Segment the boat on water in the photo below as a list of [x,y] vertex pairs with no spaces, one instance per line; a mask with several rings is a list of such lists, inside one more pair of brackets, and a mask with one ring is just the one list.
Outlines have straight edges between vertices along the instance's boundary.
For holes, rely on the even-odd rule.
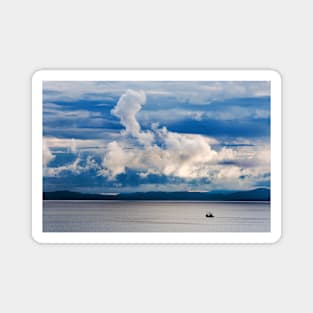
[[214,218],[215,217],[212,212],[207,212],[209,213],[206,213],[205,217],[208,218]]

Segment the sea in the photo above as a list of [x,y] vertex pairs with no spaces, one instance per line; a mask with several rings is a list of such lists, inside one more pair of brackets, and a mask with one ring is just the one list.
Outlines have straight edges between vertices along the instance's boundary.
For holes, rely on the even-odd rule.
[[[45,200],[43,203],[43,231],[46,232],[270,232],[270,202],[219,202],[197,201],[113,201],[107,200],[101,201],[97,200],[93,201],[69,200],[65,201],[61,200]],[[211,211],[214,218],[207,218],[206,214]]]

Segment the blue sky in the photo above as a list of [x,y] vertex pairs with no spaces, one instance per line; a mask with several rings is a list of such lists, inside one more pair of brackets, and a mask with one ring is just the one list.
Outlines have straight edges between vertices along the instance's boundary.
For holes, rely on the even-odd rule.
[[170,190],[202,191],[219,190],[242,190],[270,186],[270,82],[106,82],[60,82],[46,81],[43,85],[43,125],[44,191],[69,190],[94,193]]

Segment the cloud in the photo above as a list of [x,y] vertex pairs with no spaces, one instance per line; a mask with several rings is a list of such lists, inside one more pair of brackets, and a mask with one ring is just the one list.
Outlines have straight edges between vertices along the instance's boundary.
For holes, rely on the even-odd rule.
[[45,139],[43,141],[43,166],[46,167],[50,161],[52,161],[55,157],[51,152],[47,143]]
[[170,109],[166,109],[152,110],[148,110],[142,111],[137,114],[138,120],[148,126],[150,124],[154,122],[160,122],[169,124],[174,123],[176,123],[180,121],[189,120],[202,120],[205,116],[205,112],[201,111],[183,110],[184,109],[178,110],[174,108]]
[[172,133],[163,128],[155,135],[159,138],[160,142],[163,147],[154,144],[143,148],[139,147],[134,147],[130,148],[124,144],[114,141],[107,146],[107,150],[102,163],[103,168],[102,174],[113,179],[118,175],[126,172],[126,168],[139,171],[142,177],[152,174],[170,176],[174,176],[189,179],[207,176],[207,165],[217,160],[218,153],[210,148],[210,139],[198,135],[180,134]]
[[114,142],[109,143],[107,147],[107,151],[103,160],[102,164],[104,168],[100,172],[99,170],[99,175],[102,175],[107,176],[112,179],[113,178],[114,178],[118,175],[124,173],[125,171],[126,166],[130,160],[134,158],[134,156],[132,152],[128,152],[123,149],[116,141],[112,141]]
[[141,127],[136,118],[136,114],[139,112],[146,101],[146,97],[144,92],[131,90],[129,89],[126,93],[121,96],[117,104],[111,111],[112,114],[120,119],[121,123],[125,128],[124,134],[129,134],[136,138],[143,144],[149,144],[153,140],[153,136],[151,132],[145,132],[141,131]]
[[61,149],[59,148],[65,149],[69,152],[73,153],[77,153],[81,150],[85,150],[100,149],[105,147],[105,142],[101,140],[81,139],[67,138],[45,137],[44,138],[44,149],[48,149],[49,151],[52,149]]
[[[104,147],[104,143],[100,141],[96,140],[86,140],[66,139],[49,137],[45,137],[43,141],[43,166],[44,176],[49,177],[56,177],[61,175],[65,172],[70,172],[71,174],[78,175],[84,172],[87,172],[93,169],[96,170],[100,170],[99,164],[95,161],[91,155],[89,155],[83,159],[80,155],[81,151],[94,152],[95,146],[97,150]],[[73,162],[65,165],[53,167],[48,167],[48,165],[51,161],[56,159],[60,149],[64,149],[66,153],[70,153],[78,155]],[[50,150],[55,151],[53,154]]]
[[87,172],[91,170],[99,170],[100,168],[97,162],[90,156],[88,156],[86,160],[82,162],[83,161],[79,155],[75,160],[75,161],[69,164],[56,167],[44,168],[44,175],[47,177],[53,177],[60,176],[62,173],[67,172],[71,172],[72,175],[79,175],[85,172]]
[[65,120],[63,121],[70,120],[68,121],[77,120],[87,120],[91,118],[100,118],[102,113],[98,112],[91,112],[87,110],[79,110],[75,109],[69,110],[67,107],[67,109],[60,105],[52,103],[45,103],[43,108],[45,120],[51,121],[58,120],[56,121]]
[[[53,126],[52,125],[48,127],[44,127],[44,131],[43,133],[46,138],[55,138],[67,140],[71,140],[72,137],[76,140],[89,140],[100,143],[100,147],[104,145],[106,142],[110,142],[121,136],[120,135],[120,128],[118,129],[87,127],[71,126],[69,127],[65,126],[61,127]],[[95,148],[98,146],[94,146]]]
[[62,172],[67,171],[71,172],[72,174],[76,174],[76,175],[81,173],[82,167],[79,166],[80,160],[81,162],[80,158],[78,158],[72,163],[67,165],[63,165],[58,167],[53,167],[45,168],[44,171],[45,176],[49,177],[58,176],[62,173]]
[[266,81],[252,82],[254,81],[149,81],[142,81],[110,82],[106,81],[100,82],[84,81],[86,82],[60,82],[46,81],[44,84],[44,101],[70,101],[86,99],[91,100],[97,100],[101,99],[110,101],[115,97],[120,97],[128,89],[137,90],[141,90],[150,97],[155,97],[163,99],[171,98],[179,102],[187,102],[201,104],[207,104],[212,101],[221,100],[237,97],[258,97],[270,95],[270,83]]
[[[171,184],[171,188],[185,188],[192,185],[198,188],[204,185],[208,188],[235,189],[257,185],[265,179],[264,174],[270,172],[270,163],[269,144],[261,140],[252,142],[244,142],[248,128],[255,132],[264,127],[264,122],[260,119],[268,117],[268,111],[261,109],[256,110],[252,108],[247,111],[239,105],[229,112],[223,112],[226,106],[226,102],[218,111],[211,110],[212,117],[197,107],[193,111],[190,107],[166,110],[161,110],[153,107],[143,110],[146,106],[147,96],[154,96],[158,93],[156,92],[128,89],[122,93],[111,111],[111,120],[119,126],[109,136],[105,134],[106,128],[93,130],[98,133],[97,139],[81,139],[45,137],[43,150],[44,164],[44,173],[46,177],[62,178],[66,175],[76,176],[77,180],[84,175],[94,175],[96,182],[100,184],[99,179],[103,179],[103,186],[110,186],[118,190],[123,187],[127,176],[128,183],[135,179],[139,186],[143,183],[146,187],[150,184],[159,182],[160,186],[156,185],[152,188],[164,188],[161,181],[163,181],[166,189],[167,183]],[[217,132],[244,137],[237,142],[231,139],[229,146],[221,142],[204,134],[212,132],[215,136]],[[72,157],[70,164],[57,163],[63,158],[61,157],[52,164],[63,164],[60,166],[48,167],[49,163],[58,157],[58,150],[64,153],[70,153]],[[67,118],[85,117],[89,119],[97,116],[86,115],[85,110],[78,110],[74,113],[64,110]],[[208,85],[204,91],[216,94],[225,90],[225,84]],[[183,100],[185,91],[187,96],[188,90],[183,91],[184,84],[173,84],[183,102],[189,99]],[[62,109],[52,103],[47,106],[47,110],[54,114]],[[240,121],[235,118],[243,115],[248,118],[259,118],[261,121]],[[170,123],[167,127],[162,125],[164,121],[174,121],[181,120],[176,126]],[[197,90],[205,85],[200,84],[191,96],[196,97]],[[103,156],[101,161],[95,159],[100,152]],[[222,124],[212,120],[217,118],[223,120]],[[233,88],[239,90],[242,86],[234,84]],[[184,121],[191,115],[193,121]],[[107,107],[103,107],[104,112],[109,112]],[[211,104],[213,108],[222,104]],[[251,87],[249,93],[256,91]],[[75,128],[70,128],[74,135]],[[185,133],[192,130],[192,134]],[[245,93],[243,87],[241,93]],[[84,132],[90,131],[84,128]],[[176,178],[179,183],[175,183]]]
[[229,121],[248,120],[252,120],[252,122],[257,119],[270,119],[270,111],[268,110],[255,109],[254,107],[250,108],[241,107],[237,106],[225,108],[225,106],[220,106],[219,110],[201,110],[203,111],[195,110],[190,110],[164,109],[155,111],[149,110],[142,111],[137,114],[138,120],[142,123],[147,126],[153,122],[160,122],[165,123],[168,125],[188,122],[189,121],[196,121],[205,123],[209,120],[220,121]]
[[199,88],[204,91],[208,91],[212,95],[214,95],[214,100],[219,99],[235,98],[246,97],[258,97],[269,96],[270,92],[270,82],[261,82],[245,81],[247,82],[235,81],[220,82],[209,82],[200,86]]
[[76,140],[72,138],[70,147],[70,151],[73,153],[77,153],[77,147]]

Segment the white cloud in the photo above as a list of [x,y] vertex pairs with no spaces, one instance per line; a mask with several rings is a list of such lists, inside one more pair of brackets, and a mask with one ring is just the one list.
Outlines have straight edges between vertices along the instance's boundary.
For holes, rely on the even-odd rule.
[[202,112],[202,117],[206,116],[207,118],[221,120],[230,120],[243,119],[247,118],[251,119],[269,118],[270,114],[269,110],[266,110],[256,109],[252,107],[250,108],[246,108],[238,106],[232,106],[228,111],[224,110],[224,111]]
[[[206,178],[212,182],[212,186],[227,187],[233,189],[245,186],[262,179],[263,174],[269,172],[269,157],[266,146],[255,151],[255,147],[240,148],[236,149],[224,148],[218,151],[211,148],[210,143],[210,139],[200,135],[180,134],[169,132],[164,128],[158,131],[158,135],[163,147],[155,145],[146,146],[145,148],[135,147],[130,147],[127,143],[115,141],[108,145],[106,153],[102,163],[103,170],[99,171],[99,175],[103,175],[112,180],[118,175],[126,172],[126,168],[139,172],[141,177],[146,177],[150,174],[162,175],[182,178],[188,180]],[[219,163],[224,161],[229,161],[229,165]],[[245,175],[248,179],[242,180]]]
[[117,104],[111,111],[111,113],[120,119],[121,123],[125,128],[126,133],[130,133],[132,135],[136,137],[140,132],[140,126],[136,119],[136,115],[144,104],[146,100],[145,94],[143,92],[139,92],[131,90],[127,90],[126,93],[121,96]]
[[181,109],[179,110],[171,109],[151,110],[141,111],[137,114],[138,120],[146,125],[152,121],[157,121],[165,123],[176,123],[180,121],[187,120],[191,120],[200,121],[205,119],[224,120],[231,120],[244,119],[246,118],[251,119],[270,118],[270,111],[268,110],[255,109],[254,107],[248,107],[232,106],[227,110],[221,110],[207,111],[204,107],[204,111],[198,110],[191,110]]
[[69,152],[75,153],[82,149],[91,149],[96,147],[97,149],[106,147],[105,146],[105,142],[101,140],[87,139],[76,139],[49,137],[45,137],[44,142],[47,148],[51,149],[60,148],[64,148],[68,149]]
[[47,166],[49,162],[53,160],[55,157],[51,152],[49,148],[49,146],[44,138],[43,143],[43,165],[46,166]]
[[74,175],[78,175],[84,172],[86,172],[92,169],[97,170],[101,169],[100,168],[100,167],[94,159],[90,156],[88,156],[86,160],[85,164],[81,164],[82,160],[80,157],[77,157],[74,162],[73,162],[69,164],[51,168],[44,168],[44,175],[47,177],[53,177],[58,176],[63,173],[61,172],[69,171]]
[[79,166],[80,161],[81,161],[79,157],[72,163],[67,165],[63,165],[58,167],[53,167],[45,168],[44,171],[45,176],[48,177],[59,176],[62,172],[67,171],[69,171],[73,173],[74,174],[80,174],[83,168]]
[[237,179],[242,175],[242,173],[240,167],[236,166],[232,166],[228,167],[224,167],[219,170],[216,176],[218,182],[226,182],[230,180]]
[[119,143],[115,141],[111,143],[107,146],[107,151],[103,160],[102,165],[105,169],[100,173],[113,179],[117,175],[125,172],[127,168],[141,172],[141,176],[146,176],[150,174],[173,176],[190,179],[194,178],[205,177],[208,170],[207,166],[216,162],[218,153],[210,148],[209,139],[199,135],[180,134],[169,132],[164,128],[156,134],[162,142],[163,148],[154,144],[143,148],[135,147],[130,148],[123,143]]
[[72,138],[70,147],[70,151],[73,153],[77,153],[77,147],[76,140]]
[[226,82],[218,81],[215,82],[208,82],[200,86],[199,88],[204,91],[208,91],[216,99],[225,99],[230,98],[249,97],[266,96],[270,95],[270,82],[258,82],[248,81],[244,82],[238,81],[228,81]]
[[270,95],[270,86],[269,82],[265,82],[219,81],[159,81],[145,82],[141,81],[115,82],[95,82],[89,81],[81,82],[52,82],[46,81],[44,84],[44,90],[47,91],[44,95],[44,101],[68,100],[72,101],[76,99],[95,99],[112,100],[111,96],[107,95],[121,96],[128,89],[141,90],[149,96],[156,96],[165,98],[172,97],[179,101],[203,104],[207,104],[214,100],[220,100],[235,97],[253,97]]
[[136,114],[140,111],[142,107],[145,103],[146,99],[145,93],[141,91],[138,92],[133,90],[127,90],[126,93],[121,96],[117,104],[111,111],[111,113],[120,119],[121,123],[125,128],[124,134],[129,134],[138,139],[140,143],[144,144],[148,144],[152,142],[153,136],[151,132],[145,132],[141,131],[141,127],[136,118]]
[[80,120],[84,119],[97,118],[101,117],[101,113],[99,112],[91,112],[87,110],[67,110],[63,107],[60,105],[52,103],[45,103],[43,108],[46,120],[59,120],[57,121],[64,120]]
[[177,122],[186,119],[191,119],[199,121],[200,120],[205,116],[205,113],[201,111],[196,111],[182,110],[168,109],[166,110],[158,110],[154,111],[150,110],[142,111],[138,113],[138,120],[146,124],[147,124],[152,121],[165,122]]
[[77,175],[92,169],[100,170],[100,167],[94,159],[89,155],[83,163],[81,158],[78,154],[74,162],[64,165],[56,167],[48,167],[49,162],[56,158],[57,151],[54,155],[51,151],[51,149],[65,148],[69,152],[76,154],[82,149],[87,149],[89,150],[95,148],[104,147],[104,143],[99,140],[88,140],[70,139],[66,139],[50,137],[45,137],[43,140],[43,166],[44,176],[48,177],[57,176],[61,174],[65,171],[70,171],[72,174]]
[[100,171],[99,170],[99,175],[109,176],[107,177],[113,178],[118,175],[124,173],[125,171],[126,166],[129,162],[134,156],[132,152],[129,152],[125,150],[115,141],[112,142],[107,145],[107,151],[103,160],[102,164],[105,168]]

